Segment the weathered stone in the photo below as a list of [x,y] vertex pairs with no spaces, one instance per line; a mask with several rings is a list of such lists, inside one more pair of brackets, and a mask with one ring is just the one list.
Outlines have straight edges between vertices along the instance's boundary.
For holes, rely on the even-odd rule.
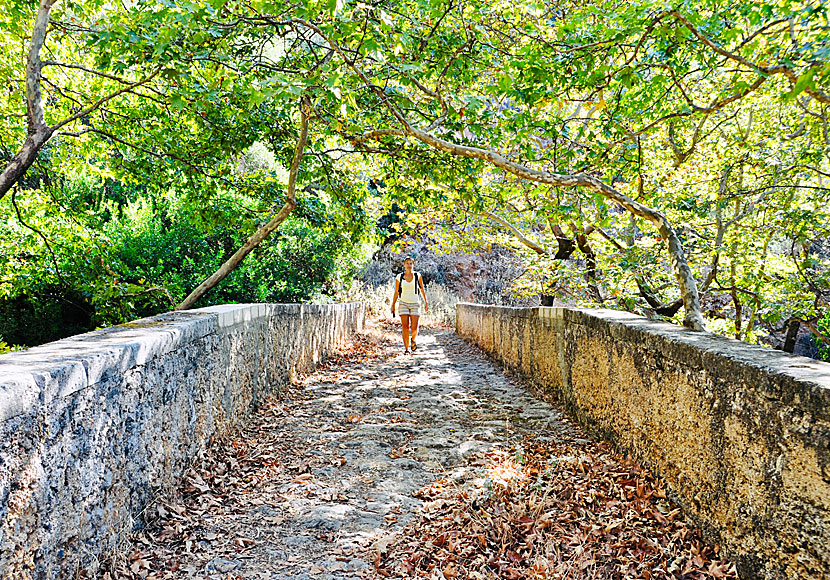
[[205,569],[205,573],[214,573],[227,574],[237,569],[242,566],[242,562],[235,560],[231,560],[220,558],[216,558],[207,565]]
[[461,304],[457,308],[457,332],[496,358],[536,382],[547,397],[561,401],[587,429],[631,454],[665,478],[679,503],[697,520],[710,540],[720,543],[745,578],[830,578],[830,364],[648,320],[632,314],[615,311],[554,308],[521,309]]
[[114,550],[123,533],[133,528],[135,518],[153,496],[171,491],[192,459],[206,447],[211,438],[220,437],[244,420],[263,397],[276,392],[293,375],[311,368],[363,325],[364,305],[289,305],[255,304],[222,306],[187,312],[170,313],[78,336],[0,357],[0,577],[18,579],[71,577],[73,569],[93,569],[98,556]]

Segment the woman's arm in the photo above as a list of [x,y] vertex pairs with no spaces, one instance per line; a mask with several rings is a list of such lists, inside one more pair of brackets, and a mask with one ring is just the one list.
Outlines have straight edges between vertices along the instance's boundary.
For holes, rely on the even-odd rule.
[[418,280],[419,284],[422,295],[424,299],[425,312],[428,312],[429,309],[424,286],[423,281],[423,277],[419,275]]
[[400,280],[396,277],[396,281],[393,296],[391,307],[391,311],[394,318],[395,313],[395,309],[396,303],[398,297]]

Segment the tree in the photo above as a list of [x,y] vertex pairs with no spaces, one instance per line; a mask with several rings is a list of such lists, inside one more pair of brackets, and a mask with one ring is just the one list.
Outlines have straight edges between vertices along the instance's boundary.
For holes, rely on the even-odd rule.
[[297,208],[296,185],[300,164],[304,155],[308,136],[308,130],[310,111],[310,106],[307,98],[303,98],[300,106],[301,122],[300,132],[294,156],[290,167],[286,199],[285,203],[279,212],[253,235],[213,274],[176,306],[176,310],[185,310],[190,308],[207,292],[214,287],[239,265],[246,256],[282,224],[291,212]]
[[[611,26],[602,26],[598,9],[572,10],[560,32],[546,35],[547,19],[539,26],[526,25],[528,15],[522,13],[511,24],[516,29],[533,28],[530,44],[508,34],[510,45],[524,51],[521,59],[493,34],[485,41],[471,32],[470,21],[490,33],[473,4],[465,6],[474,14],[466,23],[464,9],[454,23],[449,9],[441,16],[443,25],[467,31],[467,38],[458,40],[455,52],[445,51],[429,65],[400,57],[424,52],[424,37],[438,37],[438,28],[416,20],[425,13],[411,7],[385,19],[382,10],[373,18],[368,14],[360,35],[366,54],[340,31],[300,19],[283,19],[280,26],[291,27],[297,36],[306,27],[324,41],[325,48],[336,53],[351,74],[354,85],[374,93],[376,107],[382,107],[393,126],[352,131],[350,142],[357,147],[370,141],[388,143],[396,137],[409,137],[443,152],[483,160],[522,178],[561,187],[585,187],[653,222],[668,245],[687,306],[686,323],[700,328],[703,320],[695,314],[693,280],[677,236],[664,215],[634,201],[591,175],[544,171],[519,163],[486,147],[457,143],[434,134],[439,129],[469,143],[477,125],[520,140],[528,137],[527,128],[534,121],[532,107],[543,101],[541,87],[558,86],[564,99],[569,91],[583,102],[600,101],[600,109],[614,112],[602,121],[605,134],[598,147],[572,138],[568,133],[537,130],[540,138],[566,137],[570,160],[581,148],[583,161],[607,170],[626,162],[626,146],[681,119],[710,116],[768,86],[786,100],[803,93],[823,104],[828,73],[814,48],[827,45],[814,25],[827,13],[821,6],[764,6],[761,11],[739,5],[733,13],[709,12],[696,4],[687,17],[679,10],[655,13],[638,6],[614,15]],[[509,63],[514,78],[527,77],[527,69],[535,73],[523,91],[482,86],[471,81],[470,64],[499,51],[515,59]],[[508,115],[494,115],[491,107],[481,107],[479,103],[495,102],[506,92],[526,106],[515,123],[495,123]],[[745,26],[730,26],[725,37],[738,47],[734,50],[723,49],[700,30],[720,29],[732,18]],[[575,19],[594,34],[590,42],[578,34],[576,42],[545,42],[573,31]],[[810,52],[789,53],[783,35],[805,39]],[[466,92],[457,84],[449,91],[446,71],[453,66],[461,71],[457,79],[474,87]],[[707,105],[696,104],[689,80],[713,96]],[[452,102],[462,104],[465,98],[489,116],[489,121],[473,117],[473,106],[453,111]],[[389,41],[369,44],[365,31],[374,24]],[[589,116],[575,137],[599,137],[590,127],[595,121]],[[726,71],[723,63],[741,62],[748,70]],[[409,118],[414,115],[427,120],[425,130],[417,128]],[[683,76],[676,75],[682,62],[705,65],[694,71],[686,64]],[[762,63],[766,57],[785,58],[785,63],[771,66]],[[539,70],[537,63],[557,61],[554,71]],[[414,39],[419,24],[426,35],[407,45],[400,38]],[[538,162],[538,151],[518,151]],[[787,17],[764,20],[778,9]],[[558,58],[561,48],[570,49],[572,57]],[[632,67],[641,50],[650,54]],[[610,64],[596,68],[597,55]],[[560,122],[566,123],[574,117],[559,115]],[[466,52],[463,65],[454,57]],[[640,128],[630,126],[633,119],[640,119]],[[677,95],[677,101],[666,98],[668,91]],[[337,121],[347,127],[350,120],[341,117]],[[758,38],[774,41],[761,47]],[[474,101],[470,93],[482,88]],[[665,70],[668,74],[654,74],[654,70]],[[785,84],[775,85],[777,75]],[[474,59],[478,47],[482,58]]]
[[[77,62],[41,60],[55,0],[43,0],[39,5],[30,42],[25,73],[28,130],[19,152],[11,157],[0,178],[0,198],[25,175],[49,140],[58,135],[71,136],[87,147],[85,157],[97,151],[106,158],[117,148],[125,148],[117,152],[116,163],[135,173],[149,175],[157,188],[180,177],[182,167],[189,176],[198,175],[210,187],[194,186],[195,205],[216,191],[210,186],[218,182],[232,185],[224,168],[215,170],[260,137],[276,144],[287,136],[282,123],[270,124],[264,136],[262,127],[250,122],[255,116],[230,125],[213,113],[219,107],[231,110],[232,100],[257,105],[263,100],[236,70],[236,82],[228,80],[229,89],[221,90],[227,75],[209,75],[223,67],[211,67],[216,53],[221,53],[230,29],[224,22],[212,21],[210,30],[186,31],[189,24],[204,22],[217,13],[211,4],[183,2],[176,6],[162,3],[119,9],[97,2],[86,3],[90,23],[78,24],[73,4],[66,5],[66,15],[72,22],[57,22],[53,25],[75,44],[79,42],[97,50],[89,55],[68,51]],[[307,137],[308,115],[304,106],[298,148],[288,175],[287,195],[282,209],[250,239],[219,271],[203,283],[178,308],[187,308],[231,271],[257,245],[276,229],[297,205],[295,194],[297,173]],[[100,89],[104,95],[98,97],[93,90],[82,93],[44,78],[42,71],[49,66],[93,78],[92,89]],[[44,117],[41,90],[42,82],[48,82],[51,101],[58,103],[52,115],[60,120],[47,123]],[[126,70],[135,74],[148,69],[142,81],[129,82],[114,73]],[[200,130],[198,139],[186,139],[195,124],[209,124],[209,131]],[[170,172],[158,172],[158,164],[173,161],[177,167]],[[285,118],[289,108],[285,103],[270,115]],[[49,53],[67,52],[59,40]],[[18,14],[24,14],[26,6],[15,5]],[[211,133],[219,137],[211,143],[205,138]],[[181,24],[185,26],[185,34],[176,33]],[[121,49],[127,39],[131,50]],[[116,89],[106,89],[111,84],[122,85]],[[180,114],[171,117],[171,109]]]
[[[57,0],[40,0],[30,38],[25,70],[26,113],[27,128],[25,141],[0,174],[0,199],[6,195],[11,188],[33,164],[39,152],[48,141],[62,130],[99,109],[106,103],[128,92],[133,92],[138,88],[145,85],[159,73],[158,69],[152,70],[139,79],[133,81],[122,79],[102,71],[93,71],[80,64],[65,63],[57,61],[43,61],[40,56],[45,43],[52,10]],[[90,99],[85,103],[72,98],[74,106],[68,112],[57,115],[58,119],[50,123],[46,123],[42,99],[43,69],[49,66],[82,70],[114,81],[122,86],[117,89],[106,91],[101,96],[83,95]],[[11,8],[19,14],[21,10],[20,3],[14,3]]]
[[[549,235],[574,224],[573,240],[583,249],[595,298],[603,299],[597,273],[614,269],[602,256],[615,259],[630,272],[632,256],[649,261],[647,275],[636,278],[636,291],[667,312],[680,304],[657,296],[662,276],[655,253],[630,242],[618,220],[620,207],[657,230],[627,230],[664,245],[685,312],[684,324],[703,329],[697,286],[683,243],[690,246],[704,288],[725,288],[716,275],[731,229],[767,206],[761,190],[734,215],[721,219],[722,233],[714,254],[704,260],[693,228],[674,226],[698,200],[666,186],[698,162],[724,173],[713,151],[725,128],[759,100],[772,99],[786,114],[779,127],[792,122],[794,110],[803,110],[803,127],[793,127],[795,133],[824,139],[830,74],[826,28],[827,7],[818,3],[751,3],[725,7],[712,1],[671,5],[595,3],[532,3],[509,8],[469,1],[405,0],[372,4],[310,1],[297,5],[268,0],[218,0],[202,7],[185,2],[144,5],[139,26],[121,20],[112,33],[96,28],[93,45],[100,63],[113,62],[116,52],[137,71],[151,54],[163,67],[153,80],[158,92],[123,110],[87,131],[135,151],[128,164],[145,172],[153,160],[175,160],[191,176],[201,174],[214,183],[223,177],[210,170],[210,160],[221,158],[222,143],[237,152],[257,139],[281,143],[275,150],[296,152],[290,117],[299,97],[307,98],[316,133],[306,184],[348,167],[348,158],[374,159],[361,167],[389,185],[390,195],[415,195],[428,204],[447,203],[447,189],[471,211],[511,223],[511,200],[523,194]],[[800,185],[825,175],[826,154],[805,152],[797,170],[787,171]],[[170,109],[181,113],[184,139],[169,139],[151,126],[134,128],[141,119],[159,119]],[[184,13],[194,13],[200,32],[153,47]],[[201,137],[187,123],[217,137],[203,163],[193,161]],[[696,204],[701,212],[722,211],[723,200]],[[149,40],[125,45],[117,42],[138,30]],[[214,112],[223,99],[234,113]],[[753,156],[760,150],[746,143],[740,146]],[[515,232],[530,241],[530,235],[514,225]],[[735,292],[741,293],[736,263]],[[662,158],[657,172],[650,164]],[[245,119],[262,118],[257,126]]]

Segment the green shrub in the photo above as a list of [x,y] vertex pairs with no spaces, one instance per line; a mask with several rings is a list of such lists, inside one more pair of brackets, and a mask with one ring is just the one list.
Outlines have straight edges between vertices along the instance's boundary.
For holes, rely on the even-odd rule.
[[[826,343],[820,338],[816,336],[815,340],[818,347],[818,356],[819,360],[830,362],[830,344]],[[830,312],[826,312],[824,317],[818,320],[817,325],[817,329],[826,337],[830,336]]]
[[[255,225],[240,229],[228,220],[219,223],[195,225],[185,210],[170,209],[169,205],[139,200],[114,213],[102,229],[105,242],[91,240],[59,254],[61,276],[44,274],[51,262],[40,256],[28,266],[33,274],[0,299],[0,334],[12,343],[31,346],[101,327],[120,323],[170,310],[211,274],[244,243]],[[306,218],[291,216],[274,234],[251,253],[238,268],[197,303],[196,308],[221,303],[330,301],[338,288],[351,279],[353,264],[353,238],[317,220],[312,224]]]

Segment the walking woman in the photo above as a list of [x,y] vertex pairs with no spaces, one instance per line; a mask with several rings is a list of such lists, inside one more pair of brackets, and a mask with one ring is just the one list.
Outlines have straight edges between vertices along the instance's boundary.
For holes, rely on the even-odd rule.
[[412,353],[417,350],[416,342],[420,313],[420,304],[419,295],[423,296],[425,313],[429,311],[422,278],[418,273],[413,271],[414,261],[410,256],[404,260],[405,271],[397,276],[392,302],[391,310],[393,317],[395,313],[395,307],[398,303],[398,313],[401,317],[402,327],[402,336],[406,354],[410,354],[410,341]]

